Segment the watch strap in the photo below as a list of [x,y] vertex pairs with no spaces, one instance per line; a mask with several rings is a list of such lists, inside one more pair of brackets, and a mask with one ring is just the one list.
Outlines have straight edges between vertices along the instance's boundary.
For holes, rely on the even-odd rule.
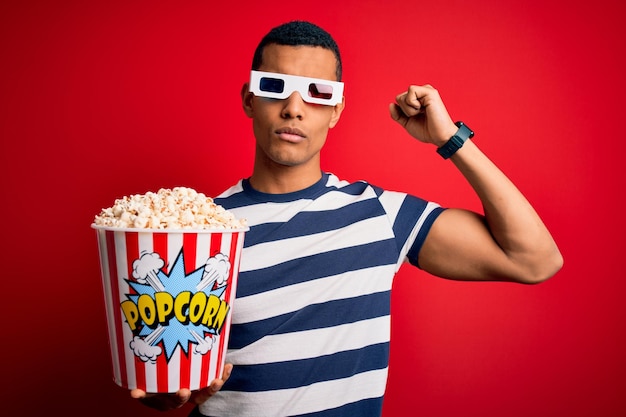
[[457,131],[446,143],[437,149],[437,153],[445,159],[449,158],[457,151],[461,148],[466,141],[474,136],[474,132],[466,125],[461,121],[459,121],[454,124],[459,128]]

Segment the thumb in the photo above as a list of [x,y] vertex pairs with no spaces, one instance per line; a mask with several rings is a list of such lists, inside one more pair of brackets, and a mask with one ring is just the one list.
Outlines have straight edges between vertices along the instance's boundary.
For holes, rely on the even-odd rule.
[[406,124],[408,119],[401,110],[399,106],[398,105],[394,103],[390,103],[389,106],[389,110],[391,118],[403,126],[407,125]]

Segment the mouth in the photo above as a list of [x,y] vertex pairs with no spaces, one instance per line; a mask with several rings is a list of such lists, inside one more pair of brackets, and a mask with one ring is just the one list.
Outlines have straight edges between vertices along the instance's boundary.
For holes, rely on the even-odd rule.
[[300,130],[296,128],[284,127],[286,128],[281,128],[276,130],[275,132],[280,139],[290,142],[298,142],[302,141],[306,139],[306,135]]

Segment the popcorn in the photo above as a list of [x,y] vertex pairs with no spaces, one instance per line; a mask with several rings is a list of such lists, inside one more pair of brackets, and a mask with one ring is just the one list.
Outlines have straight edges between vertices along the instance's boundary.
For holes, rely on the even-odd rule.
[[113,206],[102,210],[95,218],[94,223],[98,226],[120,228],[162,229],[238,229],[247,227],[245,219],[236,219],[234,215],[221,206],[214,203],[213,199],[191,188],[183,187],[176,187],[172,189],[162,188],[156,193],[150,192],[128,196],[116,200]]

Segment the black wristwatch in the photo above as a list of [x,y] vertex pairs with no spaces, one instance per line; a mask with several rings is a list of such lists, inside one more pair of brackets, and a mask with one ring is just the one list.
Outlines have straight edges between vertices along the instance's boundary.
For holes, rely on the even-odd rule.
[[445,159],[449,158],[457,151],[462,147],[466,140],[474,136],[474,132],[461,121],[454,123],[459,129],[446,143],[437,149],[437,153],[441,155]]

